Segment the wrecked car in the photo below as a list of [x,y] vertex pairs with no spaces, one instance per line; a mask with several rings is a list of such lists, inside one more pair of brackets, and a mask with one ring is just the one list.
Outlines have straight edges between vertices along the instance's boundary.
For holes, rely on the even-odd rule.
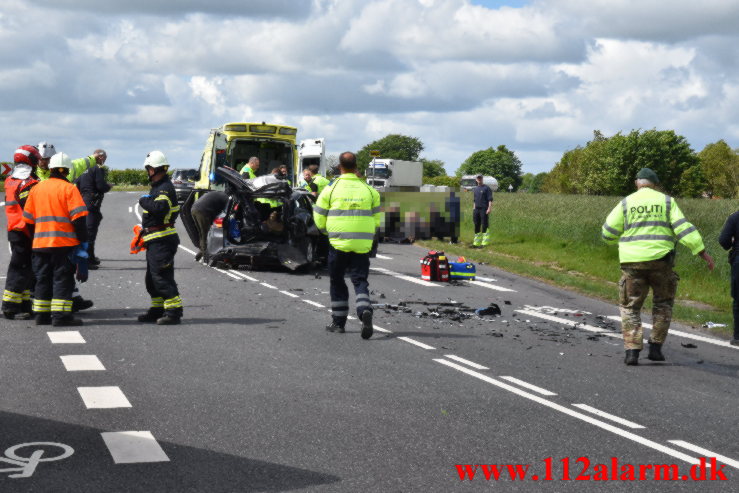
[[[293,189],[287,181],[271,175],[263,176],[250,180],[240,175],[236,170],[222,165],[214,170],[214,179],[222,185],[228,197],[227,205],[221,216],[215,219],[207,235],[207,250],[204,254],[204,259],[209,265],[224,268],[236,268],[240,266],[251,268],[286,267],[291,270],[313,265],[321,261],[318,256],[320,240],[320,233],[314,223],[312,215],[312,195],[304,189]],[[194,244],[198,244],[198,232],[191,214],[192,205],[206,190],[197,190],[190,195],[181,208],[181,217],[188,234]]]

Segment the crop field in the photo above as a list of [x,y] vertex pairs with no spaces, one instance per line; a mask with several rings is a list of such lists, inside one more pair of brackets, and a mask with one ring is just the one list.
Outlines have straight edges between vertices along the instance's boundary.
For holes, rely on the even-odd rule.
[[[470,194],[463,192],[462,205],[463,210],[460,245],[450,245],[435,241],[423,242],[427,246],[443,249],[454,255],[467,255],[471,261],[484,261],[507,270],[537,278],[616,302],[616,283],[620,276],[617,246],[609,246],[600,239],[601,227],[607,215],[622,197],[613,197],[515,193],[496,193],[491,216],[491,244],[482,250],[469,248],[474,235],[471,215],[472,203]],[[699,230],[709,253],[714,257],[716,269],[709,273],[703,260],[693,256],[687,248],[678,244],[675,270],[681,278],[675,310],[675,317],[695,325],[711,320],[731,325],[731,299],[729,291],[730,268],[725,251],[718,245],[717,238],[728,215],[737,210],[738,200],[677,199],[677,203],[685,215]]]

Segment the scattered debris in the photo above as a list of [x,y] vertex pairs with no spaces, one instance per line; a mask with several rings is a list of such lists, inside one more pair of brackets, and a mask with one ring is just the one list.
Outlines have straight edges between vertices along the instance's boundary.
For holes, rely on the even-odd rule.
[[703,364],[704,362],[704,360],[699,360],[695,363],[698,364]]
[[484,308],[479,308],[474,311],[477,316],[483,316],[490,315],[492,316],[501,315],[501,311],[499,306],[495,303],[491,303],[488,307]]
[[697,345],[690,343],[681,343],[681,346],[685,348],[694,349],[698,348],[697,347]]
[[716,323],[709,321],[705,323],[704,323],[702,327],[711,329],[714,328],[720,328],[728,326],[726,324]]
[[511,305],[512,303],[508,300],[504,300],[504,304],[507,305]]

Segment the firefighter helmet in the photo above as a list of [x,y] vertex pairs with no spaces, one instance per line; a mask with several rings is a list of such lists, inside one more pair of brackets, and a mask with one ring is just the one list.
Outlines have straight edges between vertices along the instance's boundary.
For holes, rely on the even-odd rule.
[[160,151],[156,150],[150,152],[147,156],[143,164],[144,168],[150,167],[153,168],[168,167],[169,164],[165,155]]
[[41,156],[35,146],[28,145],[24,145],[15,150],[14,156],[14,163],[18,164],[19,163],[27,164],[33,166],[37,166],[38,162]]
[[72,168],[72,161],[69,156],[62,152],[58,152],[52,156],[49,165],[49,169],[64,168],[71,170]]
[[44,141],[45,142],[41,142],[37,145],[40,154],[43,159],[51,158],[56,152],[54,145]]

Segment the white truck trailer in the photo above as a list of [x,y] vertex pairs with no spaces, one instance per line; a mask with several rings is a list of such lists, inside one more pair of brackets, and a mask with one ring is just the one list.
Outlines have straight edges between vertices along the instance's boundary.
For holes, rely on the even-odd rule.
[[[319,169],[318,173],[326,177],[327,169],[327,163],[325,153],[325,143],[324,138],[316,138],[314,139],[306,139],[301,141],[298,147],[299,157],[299,172],[311,165],[318,165]],[[299,182],[302,178],[302,173],[301,175],[298,180]]]
[[366,171],[367,183],[379,190],[386,191],[419,191],[422,184],[423,172],[423,166],[421,162],[408,161],[393,159],[373,159],[369,164]]

